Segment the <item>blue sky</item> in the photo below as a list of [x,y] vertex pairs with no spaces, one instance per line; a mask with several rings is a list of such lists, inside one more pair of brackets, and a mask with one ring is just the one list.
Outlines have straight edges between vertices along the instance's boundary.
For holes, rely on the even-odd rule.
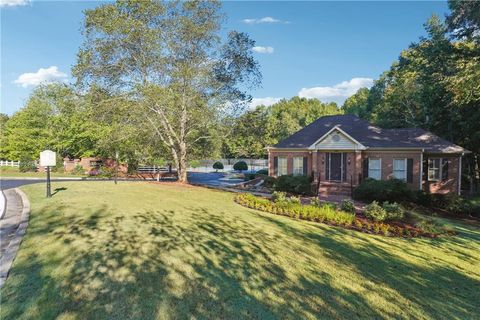
[[[360,87],[367,86],[392,64],[401,51],[424,34],[423,24],[434,12],[443,18],[448,11],[447,3],[443,1],[421,2],[360,2],[261,2],[224,2],[223,9],[228,17],[222,33],[232,29],[247,32],[256,42],[254,53],[260,64],[263,77],[262,87],[250,93],[254,98],[253,104],[271,103],[281,98],[288,98],[293,96],[316,97],[323,101],[335,101],[340,103]],[[35,86],[42,80],[72,81],[70,70],[75,61],[77,51],[82,41],[80,30],[83,17],[82,10],[98,6],[102,2],[90,1],[49,1],[1,0],[1,112],[11,115],[22,106]]]

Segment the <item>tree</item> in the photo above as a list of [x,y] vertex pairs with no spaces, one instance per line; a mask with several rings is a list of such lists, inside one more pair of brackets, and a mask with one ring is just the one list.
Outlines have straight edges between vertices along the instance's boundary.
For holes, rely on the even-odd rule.
[[9,119],[9,115],[2,113],[0,113],[0,159],[7,159],[8,157],[7,153],[4,147],[6,142],[6,126]]
[[244,161],[239,161],[234,164],[233,169],[242,172],[240,171],[248,170],[248,166],[246,162]]
[[112,95],[123,95],[136,102],[135,106],[142,109],[144,118],[156,136],[169,150],[177,168],[180,182],[187,182],[186,165],[192,150],[201,140],[206,138],[210,127],[214,125],[219,113],[225,112],[238,113],[244,105],[240,101],[247,101],[251,98],[239,87],[248,88],[256,86],[260,80],[258,64],[253,58],[251,49],[255,44],[246,34],[233,31],[228,34],[226,42],[222,44],[219,34],[222,17],[219,13],[220,7],[219,2],[203,1],[173,2],[147,1],[119,1],[85,11],[84,35],[85,41],[78,54],[78,60],[73,72],[80,87],[98,86]]
[[447,1],[451,12],[447,17],[448,28],[458,40],[466,38],[472,40],[480,41],[480,1],[451,0]]
[[223,170],[224,168],[224,166],[222,162],[217,161],[217,163],[216,161],[213,165],[213,169],[217,170],[215,171],[218,172],[218,170]]
[[346,114],[353,114],[361,118],[368,118],[369,114],[368,106],[369,88],[360,88],[355,94],[346,99],[342,107],[342,108]]

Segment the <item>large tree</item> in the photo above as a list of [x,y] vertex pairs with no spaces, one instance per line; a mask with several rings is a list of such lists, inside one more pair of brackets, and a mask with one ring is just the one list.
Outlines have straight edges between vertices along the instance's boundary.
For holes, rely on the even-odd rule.
[[209,136],[210,128],[221,112],[238,112],[249,98],[240,87],[247,88],[259,84],[260,78],[257,62],[253,58],[251,49],[255,43],[245,34],[233,31],[228,34],[226,41],[222,43],[220,33],[222,18],[219,2],[209,1],[167,2],[153,1],[116,1],[85,12],[84,34],[85,41],[78,54],[78,61],[73,70],[80,86],[97,86],[113,95],[122,95],[135,102],[132,106],[142,108],[144,121],[169,150],[177,168],[180,183],[187,181],[186,166],[190,153],[195,146]]
[[447,23],[449,29],[457,39],[462,39],[466,38],[480,42],[480,1],[476,0],[449,0],[448,3],[451,13],[447,17]]

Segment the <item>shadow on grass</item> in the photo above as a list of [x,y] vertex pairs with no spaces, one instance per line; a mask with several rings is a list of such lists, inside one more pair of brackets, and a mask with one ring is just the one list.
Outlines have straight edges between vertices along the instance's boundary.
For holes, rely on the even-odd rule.
[[342,239],[345,233],[334,228],[322,227],[316,234],[314,227],[301,231],[277,218],[261,215],[263,219],[277,226],[284,234],[279,237],[264,231],[247,220],[235,218],[224,212],[212,214],[205,208],[186,208],[180,212],[171,210],[138,212],[127,215],[116,215],[105,206],[81,215],[62,215],[63,206],[47,207],[33,215],[29,237],[31,241],[49,234],[49,241],[68,245],[68,252],[47,251],[48,257],[34,253],[16,263],[2,295],[2,319],[36,318],[45,319],[67,316],[89,319],[129,318],[140,319],[173,318],[273,319],[278,318],[383,318],[387,316],[398,318],[411,318],[410,314],[398,315],[372,306],[364,294],[335,286],[331,274],[324,272],[311,261],[308,272],[295,278],[289,274],[286,265],[280,265],[274,257],[279,252],[270,244],[277,243],[288,245],[293,238],[304,245],[316,247],[330,260],[350,267],[366,279],[365,289],[375,291],[378,283],[390,288],[382,293],[387,300],[396,298],[396,292],[412,303],[409,308],[418,309],[422,316],[433,318],[472,318],[479,283],[448,267],[433,266],[429,268],[411,264],[362,238],[358,243],[366,245],[360,250]]
[[59,188],[55,188],[53,193],[51,195],[53,196],[62,191],[64,191],[68,189],[65,187],[61,187]]

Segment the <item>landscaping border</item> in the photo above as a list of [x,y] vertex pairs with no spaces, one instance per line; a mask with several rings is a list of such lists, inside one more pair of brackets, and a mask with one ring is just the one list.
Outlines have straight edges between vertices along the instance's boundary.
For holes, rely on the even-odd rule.
[[6,198],[3,192],[3,190],[0,190],[0,219],[2,219],[3,218],[5,213],[6,213]]
[[22,211],[19,225],[12,238],[0,261],[0,289],[4,285],[21,243],[24,235],[28,226],[30,211],[30,203],[27,197],[24,192],[17,188],[13,190],[21,197],[22,203]]

